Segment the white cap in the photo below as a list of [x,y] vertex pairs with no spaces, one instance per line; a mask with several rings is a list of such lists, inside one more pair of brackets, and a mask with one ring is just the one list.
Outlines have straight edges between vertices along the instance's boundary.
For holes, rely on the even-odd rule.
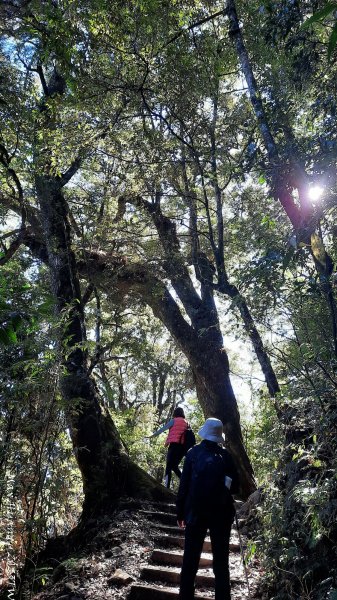
[[225,437],[223,433],[223,425],[220,419],[213,418],[208,418],[197,434],[203,439],[215,442],[222,444],[225,442]]

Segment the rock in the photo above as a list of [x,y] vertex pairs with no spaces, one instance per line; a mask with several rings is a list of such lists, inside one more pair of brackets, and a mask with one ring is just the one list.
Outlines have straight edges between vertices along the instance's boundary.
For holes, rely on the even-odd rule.
[[106,551],[104,555],[106,557],[104,558],[109,558],[116,557],[120,556],[122,552],[122,548],[120,546],[116,546]]
[[53,583],[55,583],[59,581],[66,575],[67,571],[65,566],[61,563],[55,568],[52,575],[52,579]]
[[113,532],[112,531],[107,534],[108,541],[109,540],[110,545],[120,545],[122,541],[122,539]]
[[252,493],[244,504],[239,508],[238,513],[241,519],[242,518],[247,518],[256,507],[260,504],[262,496],[262,491],[261,489],[257,489]]
[[133,577],[124,571],[120,569],[117,569],[114,573],[108,580],[107,582],[109,586],[116,585],[123,586],[127,585],[133,581],[134,581],[134,577]]
[[67,582],[64,584],[64,588],[66,592],[74,592],[76,588],[75,584],[71,582]]

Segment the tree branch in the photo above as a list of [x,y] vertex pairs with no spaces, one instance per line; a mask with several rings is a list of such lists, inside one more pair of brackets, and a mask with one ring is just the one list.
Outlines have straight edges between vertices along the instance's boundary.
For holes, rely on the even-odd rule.
[[23,242],[23,238],[21,232],[11,243],[7,249],[5,250],[4,255],[0,257],[0,266],[2,266],[6,264],[14,255]]
[[[9,210],[13,211],[17,215],[21,216],[22,212],[21,211],[21,207],[17,199],[9,196],[7,196],[0,191],[0,203]],[[34,229],[37,235],[41,229],[41,225],[39,215],[39,211],[28,205],[25,207],[27,219]]]
[[226,12],[228,16],[230,25],[229,30],[229,34],[232,38],[235,44],[241,68],[246,80],[252,106],[256,117],[260,132],[268,155],[271,167],[271,177],[275,195],[278,198],[295,229],[299,228],[302,220],[301,213],[294,201],[292,196],[288,190],[281,167],[278,149],[269,125],[264,109],[263,103],[261,98],[241,31],[235,4],[235,0],[227,0]]
[[65,186],[77,172],[81,166],[84,160],[89,156],[92,151],[95,142],[104,139],[108,133],[117,123],[122,113],[131,100],[124,98],[122,104],[116,113],[113,121],[106,127],[91,138],[87,145],[82,148],[67,170],[61,175],[55,178],[57,182],[60,187]]
[[105,253],[90,252],[85,256],[85,260],[78,261],[79,272],[85,277],[89,276],[96,286],[107,290],[111,298],[119,299],[131,294],[150,306],[155,314],[165,325],[181,347],[181,339],[185,340],[187,344],[193,344],[197,339],[195,331],[183,317],[178,305],[162,282],[148,271],[147,267],[141,264],[127,265],[111,265],[110,257]]
[[131,197],[128,201],[137,206],[145,210],[151,218],[157,230],[166,260],[164,264],[165,269],[171,280],[172,284],[186,311],[194,324],[196,317],[201,305],[201,299],[194,287],[180,251],[180,243],[177,235],[175,223],[168,217],[162,213],[160,205],[160,193],[158,192],[156,198],[156,202],[152,203],[139,196]]
[[49,91],[44,75],[43,69],[41,64],[38,64],[36,70],[37,74],[38,73],[45,96],[47,96],[49,95]]
[[171,37],[160,49],[160,51],[161,51],[180,37],[189,31],[190,31],[205,23],[215,19],[217,17],[225,14],[225,10],[223,9],[219,11],[197,21],[188,26],[184,29],[181,30]]

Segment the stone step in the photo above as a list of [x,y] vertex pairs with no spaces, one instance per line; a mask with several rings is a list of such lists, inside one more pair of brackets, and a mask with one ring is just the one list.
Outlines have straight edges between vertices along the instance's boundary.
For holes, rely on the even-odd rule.
[[[173,547],[184,548],[184,537],[180,536],[168,535],[156,535],[154,537],[156,542],[161,546],[165,548],[169,547]],[[211,553],[212,551],[211,543],[209,539],[206,539],[203,546],[203,552],[207,553]],[[238,542],[234,542],[234,541],[229,544],[230,551],[235,552],[240,552],[240,546]]]
[[[128,600],[177,600],[179,596],[178,589],[162,588],[157,586],[133,584],[131,588],[128,598]],[[196,593],[194,597],[197,600],[214,600],[214,598],[200,594]]]
[[[169,552],[162,550],[158,549],[154,549],[151,556],[152,561],[158,564],[180,567],[182,566],[183,556],[183,552]],[[199,568],[211,568],[213,562],[211,557],[200,556]]]
[[[179,584],[180,578],[180,569],[174,568],[150,566],[142,568],[140,579],[153,582],[158,582],[174,584]],[[195,583],[197,587],[206,588],[214,588],[214,584],[215,582],[213,574],[198,572],[196,576]],[[236,576],[231,576],[231,583],[234,585],[239,583],[242,584],[242,580],[235,577]]]

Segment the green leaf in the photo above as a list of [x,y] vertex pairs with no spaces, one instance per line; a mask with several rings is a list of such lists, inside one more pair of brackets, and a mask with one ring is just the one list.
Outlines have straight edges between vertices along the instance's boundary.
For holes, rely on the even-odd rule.
[[258,178],[258,183],[260,184],[264,184],[266,183],[266,179],[264,175],[260,175],[259,180]]
[[308,19],[303,23],[302,28],[306,28],[312,25],[313,24],[318,22],[323,19],[329,15],[335,10],[337,10],[337,4],[335,3],[328,3],[324,8],[316,12]]
[[17,337],[15,332],[11,323],[3,327],[2,325],[0,328],[0,343],[6,346],[17,341]]
[[283,272],[286,270],[290,263],[293,257],[295,252],[295,248],[291,247],[290,247],[287,252],[283,260],[282,267]]
[[47,297],[38,307],[38,311],[42,316],[47,315],[51,314],[50,313],[53,309],[55,302],[52,296],[47,296]]
[[328,60],[330,61],[331,56],[336,46],[337,40],[337,22],[336,22],[332,30],[332,32],[329,39],[328,50]]
[[276,224],[276,221],[269,216],[264,216],[261,221],[261,225],[265,225],[267,228],[271,229],[275,228]]

